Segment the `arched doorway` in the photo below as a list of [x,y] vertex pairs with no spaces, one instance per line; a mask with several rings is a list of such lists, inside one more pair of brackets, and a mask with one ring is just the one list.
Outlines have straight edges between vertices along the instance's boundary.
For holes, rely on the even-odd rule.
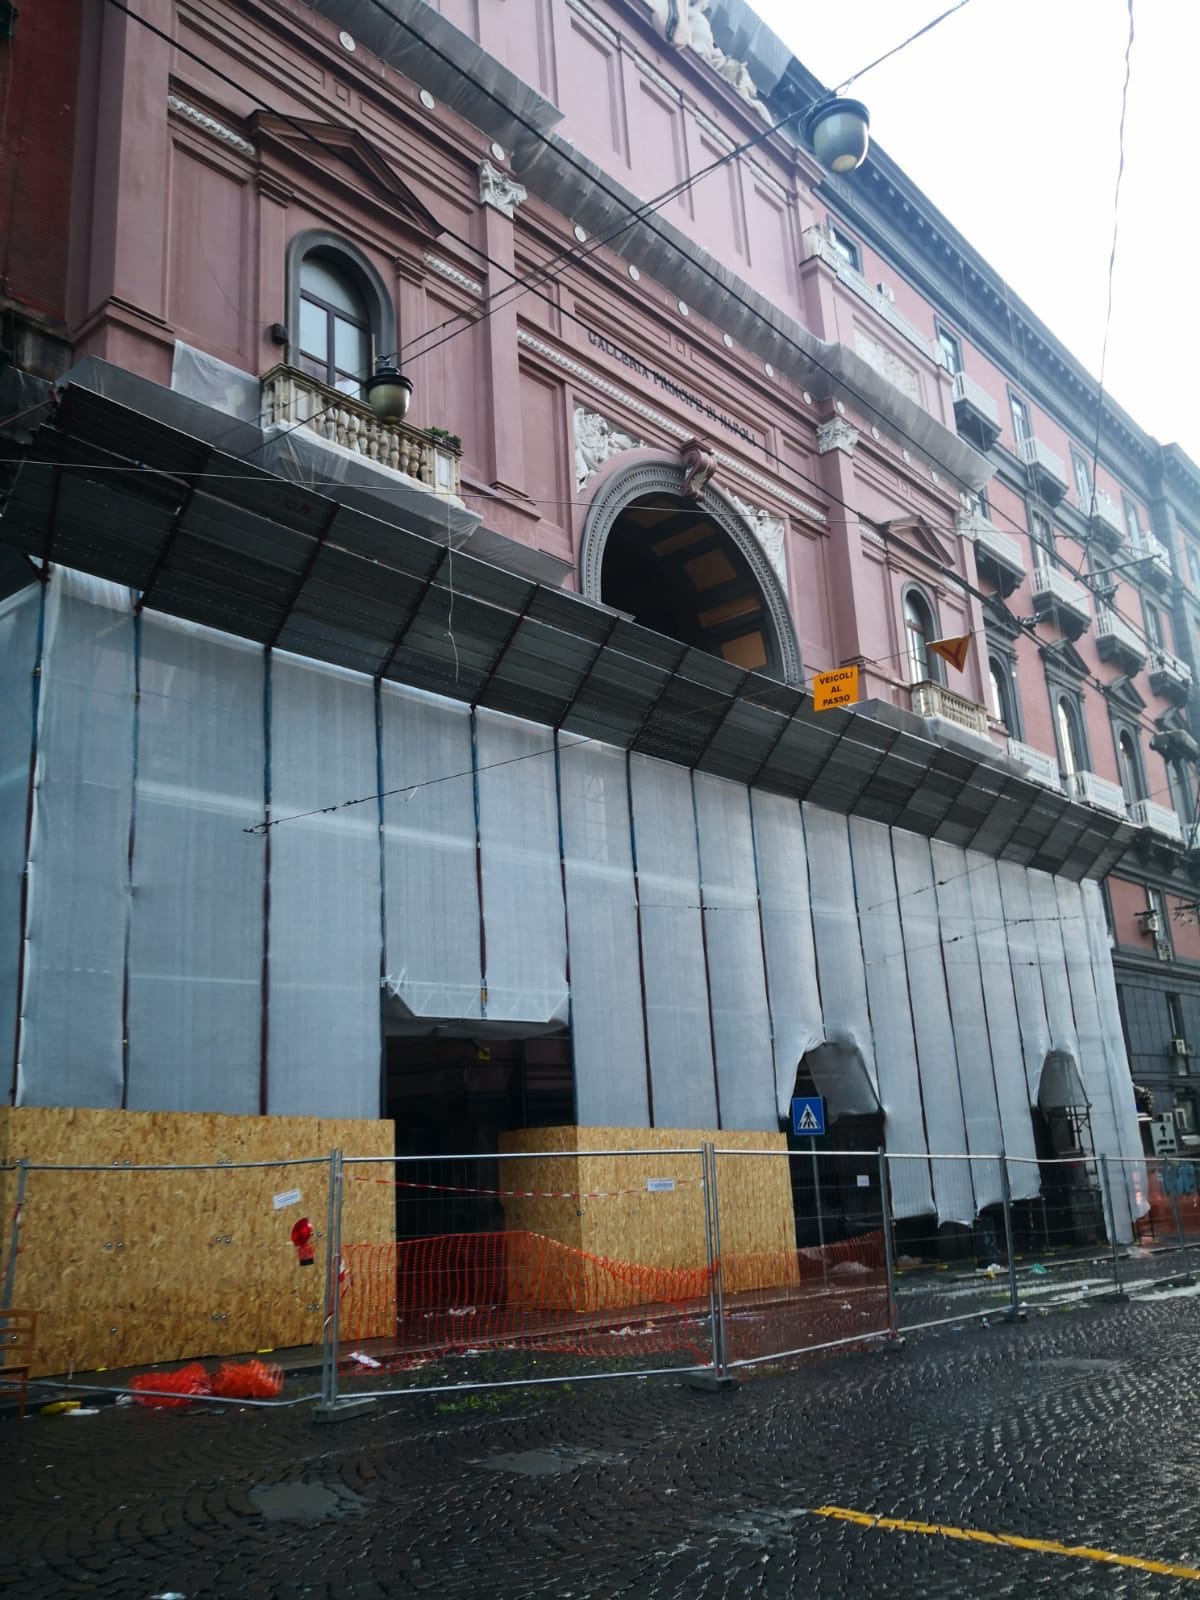
[[803,670],[783,583],[756,538],[731,504],[710,487],[694,500],[683,495],[685,471],[678,463],[641,461],[607,480],[590,510],[583,534],[580,562],[583,593],[631,616],[638,624],[750,670],[760,671],[787,682],[802,681]]

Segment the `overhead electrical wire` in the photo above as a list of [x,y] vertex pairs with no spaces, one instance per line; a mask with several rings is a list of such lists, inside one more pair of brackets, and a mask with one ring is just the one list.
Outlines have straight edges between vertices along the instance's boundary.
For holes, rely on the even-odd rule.
[[[398,17],[380,0],[368,0],[369,4],[406,30],[411,35],[426,45],[495,103],[512,116],[550,148],[556,148],[545,134],[533,124],[516,113],[510,112],[506,104],[479,80],[457,64],[438,47],[430,44],[412,25]],[[780,330],[773,329],[784,341],[812,361],[814,365],[841,386],[845,392],[878,417],[939,466],[953,479],[957,476],[946,463],[936,456],[904,429],[890,421],[877,407],[850,384],[841,379],[822,363]],[[134,19],[182,52],[190,56],[223,81],[249,98],[254,98],[246,88],[228,75],[223,73],[197,53],[181,45],[168,34],[131,10],[119,0],[104,0],[123,14]],[[764,443],[761,449],[766,456],[781,467],[792,471],[819,491],[821,495],[839,504],[870,526],[870,519],[863,518],[861,513],[847,503],[830,494],[824,485],[802,473],[791,464],[787,463]],[[513,274],[510,269],[497,262],[468,240],[463,239],[448,229],[443,229],[445,233],[492,265],[499,267],[513,278],[513,286],[524,283],[519,275]],[[959,4],[942,13],[887,54],[892,55],[925,33],[959,9],[968,0],[962,0]],[[306,125],[284,113],[276,113],[290,123],[305,137],[328,154],[338,154],[321,142]],[[581,318],[562,308],[558,303],[541,293],[538,287],[530,283],[525,286],[549,305],[559,315],[586,327]],[[1120,611],[1119,606],[1111,606],[1148,647],[1155,648],[1154,642],[1149,640],[1135,621]],[[698,180],[722,163],[718,162],[665,193],[667,198]],[[475,319],[457,332],[449,335],[417,354],[427,354],[475,325],[479,319]],[[762,320],[761,313],[735,291],[727,290],[731,297],[739,302],[758,320]],[[1084,573],[1081,567],[1071,567],[1069,563],[1064,563],[1078,580],[1091,591],[1092,583],[1088,575]],[[1001,512],[1003,519],[1017,532],[1028,538],[1029,530],[1007,513]],[[629,209],[624,198],[602,183],[601,188],[624,208]],[[309,426],[312,418],[306,418],[295,424],[281,435],[272,435],[274,440],[300,428]],[[571,165],[587,175],[586,170],[567,150],[563,149],[558,152],[565,155]],[[636,221],[647,219],[633,214],[617,231],[624,231]],[[719,286],[724,287],[709,268],[700,267],[701,271]],[[666,203],[660,196],[660,200],[646,203],[646,216],[658,203]],[[748,145],[760,142],[764,134],[774,130],[761,131]],[[856,79],[879,62],[874,62],[854,75]],[[651,224],[651,229],[660,239],[666,237]],[[1041,649],[1043,641],[1030,633]],[[1103,687],[1103,680],[1091,676],[1095,682]],[[254,449],[261,449],[269,441],[265,440]],[[985,598],[976,590],[971,590],[978,598]],[[780,126],[791,120],[790,116],[781,121]],[[950,535],[952,530],[944,530]]]
[[[419,32],[403,19],[397,16],[380,0],[367,0],[373,7],[381,12],[391,21],[402,27],[410,34],[426,45],[488,97],[535,135],[538,139],[549,147],[554,148],[579,170],[587,175],[586,171],[567,149],[551,145],[549,138],[533,124],[508,108],[502,100],[476,78],[456,63],[435,45],[431,45]],[[905,430],[896,426],[865,397],[858,393],[851,384],[847,383],[827,368],[816,358],[812,356],[787,335],[776,329],[772,329],[780,337],[833,379],[849,395],[899,433],[925,455],[942,467],[950,478],[957,476],[950,468]],[[195,60],[211,73],[241,94],[254,99],[252,93],[234,79],[213,66],[211,62],[181,44],[170,35],[133,11],[119,0],[105,0],[106,3],[124,15],[136,21],[181,52]],[[761,447],[762,451],[783,470],[792,474],[817,491],[821,498],[831,504],[839,505],[846,511],[861,525],[875,527],[874,523],[848,502],[833,494],[818,480],[810,477],[769,449],[764,443]],[[942,578],[960,588],[964,592],[981,601],[989,600],[993,598],[981,591],[952,569],[943,567],[937,569]],[[322,142],[304,123],[283,113],[278,113],[282,118],[290,123],[305,137],[328,154],[338,154]],[[1032,627],[1021,619],[1013,618],[1014,623],[1023,635],[1027,636],[1038,646],[1039,650],[1052,649],[1061,641],[1052,641],[1049,645],[1034,631]],[[959,4],[942,13],[929,24],[914,34],[888,54],[894,54],[905,45],[920,37],[932,27],[959,9],[968,0],[961,0]],[[585,326],[581,319],[559,306],[557,302],[542,294],[536,285],[528,284],[529,290],[547,302],[558,314]],[[501,266],[468,240],[463,240],[449,229],[443,230],[466,248],[479,255],[491,265]],[[727,290],[731,297],[744,306],[756,319],[761,320],[761,313],[733,290]],[[1028,530],[1007,513],[1000,513],[1014,530],[1028,538]],[[1149,641],[1140,631],[1131,619],[1123,618],[1144,643],[1151,647],[1158,648],[1153,641]],[[627,203],[624,198],[601,183],[600,187],[612,198],[628,210]],[[1103,690],[1108,687],[1105,681],[1090,672],[1086,675],[1092,683]],[[1081,569],[1071,569],[1083,584],[1090,589],[1092,584]],[[1139,717],[1135,718],[1147,733],[1155,731],[1152,724]],[[638,220],[646,220],[632,215],[622,226],[621,232]],[[715,282],[719,282],[709,268],[700,267],[701,271]],[[773,129],[761,131],[751,143],[761,142],[761,138],[769,134]],[[522,283],[521,279],[508,268],[502,267],[514,279],[514,285]],[[688,183],[698,181],[711,168],[694,175]],[[683,187],[688,187],[686,182],[667,192],[666,199]],[[957,537],[957,531],[947,528],[939,530],[950,536]],[[860,76],[879,62],[874,62],[853,76]],[[650,223],[651,230],[661,239],[666,237]],[[310,418],[295,424],[295,428],[308,426]],[[463,332],[476,324],[472,322],[458,332]],[[780,126],[791,120],[790,116],[781,121]],[[647,202],[649,208],[660,202]],[[737,154],[737,150],[727,154]],[[428,350],[419,353],[427,354]],[[721,163],[713,163],[714,167]]]

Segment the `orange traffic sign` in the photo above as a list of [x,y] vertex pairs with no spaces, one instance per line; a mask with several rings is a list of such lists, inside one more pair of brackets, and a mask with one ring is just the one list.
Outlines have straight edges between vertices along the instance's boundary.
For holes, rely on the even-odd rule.
[[818,712],[855,703],[858,699],[859,667],[854,665],[816,674],[812,681],[813,709]]

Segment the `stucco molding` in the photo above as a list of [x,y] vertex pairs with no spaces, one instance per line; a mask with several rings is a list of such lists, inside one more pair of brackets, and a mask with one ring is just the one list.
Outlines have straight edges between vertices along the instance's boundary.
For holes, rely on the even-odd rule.
[[[587,513],[580,545],[579,567],[581,590],[587,598],[602,603],[602,567],[607,538],[620,515],[632,501],[649,494],[668,494],[682,498],[688,469],[681,459],[665,457],[658,459],[640,459],[614,471],[600,486]],[[786,683],[803,682],[803,665],[787,599],[786,584],[733,500],[708,484],[695,503],[738,549],[749,567],[761,597],[764,615],[773,638],[776,671]]]
[[819,454],[826,454],[836,450],[851,456],[860,437],[859,431],[842,417],[836,417],[817,426],[817,448]]
[[756,538],[786,589],[787,575],[785,548],[786,522],[765,509],[746,500],[731,491],[727,491],[730,499]]
[[240,153],[252,158],[256,156],[256,148],[254,144],[207,113],[172,93],[168,95],[167,102],[169,110]]
[[484,292],[484,285],[447,261],[431,252],[423,251],[421,259],[428,268],[471,295],[482,299]]
[[574,410],[574,439],[576,486],[580,492],[602,466],[614,456],[628,450],[643,447],[646,442],[622,430],[619,425],[577,403]]
[[[518,330],[518,342],[577,379],[588,384],[672,437],[682,441],[693,436],[694,430],[683,427],[633,394],[595,372],[585,365],[524,330]],[[812,522],[824,526],[828,520],[826,514],[815,504],[791,493],[744,463],[718,449],[715,453],[721,465]]]
[[517,207],[527,199],[527,190],[509,174],[498,169],[486,158],[480,162],[479,175],[479,196],[481,204],[492,207],[510,220],[514,218]]

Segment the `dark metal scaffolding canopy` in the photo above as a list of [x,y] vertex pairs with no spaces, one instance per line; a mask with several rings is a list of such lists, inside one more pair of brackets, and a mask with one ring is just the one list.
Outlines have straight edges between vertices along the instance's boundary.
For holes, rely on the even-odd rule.
[[[639,627],[576,595],[530,581],[413,532],[403,510],[389,521],[274,474],[160,419],[180,410],[172,393],[138,382],[133,392],[163,397],[154,416],[71,382],[35,436],[0,519],[0,545],[140,590],[145,606],[253,640],[778,792],[1078,880],[1107,873],[1134,837],[1131,827],[1030,782],[1005,757],[941,746],[920,735],[917,719],[835,710],[814,715],[808,694]],[[209,411],[214,440],[262,434]],[[194,427],[199,409],[190,403],[185,418]]]

